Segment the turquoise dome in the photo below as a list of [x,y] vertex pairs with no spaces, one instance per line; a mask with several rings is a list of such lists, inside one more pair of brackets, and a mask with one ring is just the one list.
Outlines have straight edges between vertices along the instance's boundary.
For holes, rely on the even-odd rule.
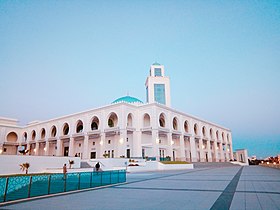
[[119,98],[113,101],[112,104],[117,103],[125,102],[126,103],[139,103],[143,104],[144,103],[140,100],[134,97],[129,96],[125,96],[120,98]]

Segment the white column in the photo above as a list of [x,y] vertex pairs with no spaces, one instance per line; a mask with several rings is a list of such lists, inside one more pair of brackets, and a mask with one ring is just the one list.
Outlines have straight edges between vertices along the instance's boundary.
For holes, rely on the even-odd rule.
[[167,152],[166,156],[170,156],[171,160],[173,160],[173,149],[172,140],[173,142],[172,137],[172,133],[168,133],[167,136],[168,147],[167,148]]
[[212,156],[211,145],[211,141],[209,140],[207,140],[207,148],[208,158],[208,162],[212,162]]
[[56,151],[56,156],[62,156],[62,140],[58,139],[57,138],[56,146],[57,150]]
[[224,162],[224,156],[223,145],[224,144],[220,143],[220,161],[223,162]]
[[72,137],[70,137],[69,146],[69,152],[68,156],[71,157],[73,157],[75,152],[74,143],[74,138]]
[[46,145],[45,146],[46,150],[44,152],[46,156],[49,156],[50,145],[49,141],[46,141]]
[[190,142],[191,159],[191,162],[197,162],[197,151],[195,143],[195,138],[192,136],[188,137],[191,139],[189,140]]
[[99,146],[100,149],[98,153],[97,151],[97,158],[103,158],[104,156],[103,157],[104,152],[104,148],[105,144],[106,135],[103,131],[100,135],[100,143],[99,141],[100,147]]
[[121,137],[117,140],[118,142],[117,141],[118,145],[118,149],[117,154],[119,155],[116,157],[120,157],[122,156],[126,157],[126,146],[127,132],[125,128],[124,130],[122,130],[119,137]]
[[181,161],[185,161],[186,160],[185,151],[184,136],[182,135],[180,135],[180,159]]
[[0,155],[3,154],[4,151],[2,150],[4,149],[2,144],[1,146],[0,144]]
[[205,162],[204,152],[203,149],[204,151],[203,146],[203,141],[201,137],[199,140],[199,148],[200,162]]
[[215,140],[213,145],[214,149],[214,154],[215,162],[219,162],[218,159],[218,154],[217,143]]
[[89,159],[89,153],[88,149],[89,145],[89,136],[87,135],[84,136],[83,149],[83,153],[82,158],[85,159]]
[[157,142],[159,138],[158,133],[158,131],[156,130],[152,130],[152,144],[153,148],[151,149],[153,149],[153,153],[156,158],[156,160],[160,161],[158,160],[160,160],[159,153],[159,149],[158,142]]
[[35,144],[35,155],[38,156],[39,154],[39,143],[37,141]]
[[232,143],[230,141],[230,159],[234,160],[233,154]]
[[141,133],[142,135],[141,131],[134,131],[133,134],[133,138],[132,153],[132,157],[142,157],[142,153],[141,138]]
[[225,145],[226,149],[225,147],[226,151],[226,160],[229,161],[230,157],[230,153],[229,155],[230,151],[228,144]]

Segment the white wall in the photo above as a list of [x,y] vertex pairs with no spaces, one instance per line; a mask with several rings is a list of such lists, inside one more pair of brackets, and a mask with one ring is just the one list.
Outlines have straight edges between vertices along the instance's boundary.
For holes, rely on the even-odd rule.
[[62,168],[65,163],[67,164],[67,167],[69,167],[69,160],[74,160],[74,165],[73,163],[72,168],[80,168],[80,163],[81,161],[79,157],[65,157],[43,156],[30,156],[20,155],[22,156],[16,155],[0,155],[0,175],[15,174],[22,174],[26,173],[22,171],[20,169],[20,164],[28,162],[29,163],[30,163],[29,173],[41,173],[50,168],[55,169],[61,168],[61,172],[62,172]]

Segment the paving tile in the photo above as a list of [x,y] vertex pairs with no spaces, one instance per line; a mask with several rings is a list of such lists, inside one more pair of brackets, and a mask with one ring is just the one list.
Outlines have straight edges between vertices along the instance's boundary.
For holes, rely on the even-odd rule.
[[[241,167],[235,165],[234,167],[204,168],[182,171],[169,171],[133,173],[127,174],[127,184],[106,188],[71,194],[66,195],[34,200],[0,207],[2,209],[49,210],[58,210],[65,209],[69,210],[108,209],[112,210],[117,209],[151,209],[155,210],[160,209],[210,209],[229,185]],[[232,200],[230,209],[234,210],[251,209],[255,210],[262,209],[270,209],[268,210],[280,209],[280,170],[256,166],[243,167],[235,193],[232,193]]]
[[251,194],[243,193],[235,193],[230,209],[233,210],[263,210],[262,207],[261,207],[256,194],[254,193],[255,194],[249,193]]

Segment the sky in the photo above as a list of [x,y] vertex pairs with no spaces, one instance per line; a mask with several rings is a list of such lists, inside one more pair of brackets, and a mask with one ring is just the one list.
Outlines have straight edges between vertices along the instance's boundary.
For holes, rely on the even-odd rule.
[[177,0],[107,1],[8,1],[0,0],[0,116],[18,119],[21,126],[33,120],[45,120],[110,104],[115,99],[128,94],[145,101],[145,82],[151,64],[157,62],[165,66],[165,72],[171,79],[171,100],[172,108],[230,128],[232,132],[234,149],[247,148],[250,156],[256,155],[260,158],[280,154],[280,5],[280,1],[181,1]]

